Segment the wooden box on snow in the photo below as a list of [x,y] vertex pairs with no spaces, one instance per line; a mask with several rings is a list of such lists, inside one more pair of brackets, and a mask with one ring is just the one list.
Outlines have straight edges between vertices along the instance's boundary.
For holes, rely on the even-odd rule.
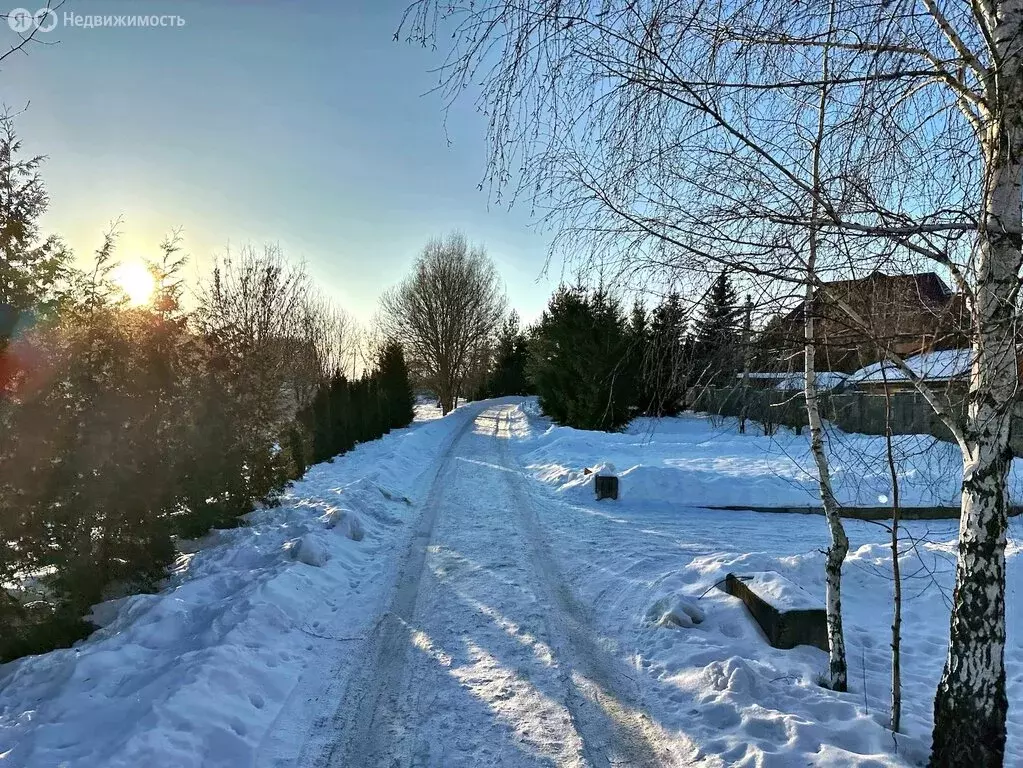
[[729,572],[725,580],[725,591],[741,600],[762,629],[773,648],[790,649],[798,645],[810,645],[828,651],[826,612],[809,593],[776,572],[768,571],[738,576]]
[[607,498],[618,500],[619,479],[615,476],[596,474],[594,479],[596,499],[601,500]]

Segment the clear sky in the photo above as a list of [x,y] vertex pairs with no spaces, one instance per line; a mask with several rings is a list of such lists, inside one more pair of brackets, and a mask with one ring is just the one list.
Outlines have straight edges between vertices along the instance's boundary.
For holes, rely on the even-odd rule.
[[[457,228],[488,246],[506,281],[510,303],[528,320],[539,314],[561,270],[538,282],[550,239],[531,228],[528,207],[496,208],[478,188],[485,168],[484,122],[467,97],[446,118],[439,95],[423,95],[435,82],[441,54],[391,40],[407,0],[66,0],[57,29],[39,38],[56,44],[35,47],[0,64],[0,101],[16,111],[31,103],[17,124],[27,151],[50,156],[43,173],[53,200],[45,229],[61,234],[82,255],[94,250],[110,220],[124,216],[119,256],[126,259],[152,255],[163,236],[176,226],[183,226],[186,249],[200,267],[227,244],[278,242],[290,257],[305,260],[323,290],[363,321],[372,317],[380,291],[399,280],[427,238]],[[186,20],[185,27],[87,29],[63,25],[63,14],[177,14]],[[0,44],[16,39],[6,25],[0,25]]]

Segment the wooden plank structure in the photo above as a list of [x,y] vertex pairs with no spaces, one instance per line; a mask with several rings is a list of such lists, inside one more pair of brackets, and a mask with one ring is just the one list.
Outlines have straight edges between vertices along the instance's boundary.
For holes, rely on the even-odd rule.
[[780,649],[790,649],[798,645],[809,645],[828,651],[826,612],[824,608],[806,607],[813,601],[805,591],[778,574],[768,573],[740,576],[730,573],[726,577],[724,587],[726,592],[742,600],[767,637],[769,644]]

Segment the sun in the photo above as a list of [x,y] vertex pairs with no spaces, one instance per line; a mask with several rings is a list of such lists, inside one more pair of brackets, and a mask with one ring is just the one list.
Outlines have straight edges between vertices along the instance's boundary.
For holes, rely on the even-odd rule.
[[155,286],[154,278],[145,264],[140,261],[121,262],[112,273],[112,278],[117,285],[126,295],[131,305],[140,306],[149,302],[152,298]]

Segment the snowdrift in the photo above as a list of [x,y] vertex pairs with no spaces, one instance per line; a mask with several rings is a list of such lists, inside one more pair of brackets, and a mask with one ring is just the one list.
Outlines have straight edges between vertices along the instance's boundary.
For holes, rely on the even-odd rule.
[[[564,495],[580,501],[592,494],[592,477],[584,469],[610,461],[620,469],[620,494],[625,503],[702,507],[737,506],[794,508],[820,505],[816,471],[806,436],[781,427],[774,436],[763,436],[757,424],[749,423],[746,434],[738,434],[736,419],[689,415],[659,420],[639,418],[622,433],[596,433],[549,425],[545,420],[537,424],[538,434],[521,460],[529,469]],[[899,486],[902,506],[958,506],[963,463],[957,446],[929,436],[903,435],[892,438],[899,469]],[[892,493],[884,438],[829,430],[829,455],[836,498],[845,506],[882,507],[890,504]],[[1023,464],[1015,460],[1011,480],[1014,500],[1023,501]]]
[[[708,765],[833,767],[924,766],[929,753],[933,698],[946,653],[958,523],[954,520],[904,522],[902,526],[903,621],[902,630],[903,734],[888,732],[892,573],[887,529],[866,521],[846,520],[851,549],[843,571],[843,605],[850,678],[849,693],[835,693],[818,684],[827,672],[827,653],[813,647],[773,649],[742,603],[716,587],[728,574],[776,573],[805,591],[811,605],[824,605],[824,557],[829,535],[824,519],[805,515],[705,509],[701,505],[802,506],[816,503],[816,489],[806,437],[782,429],[771,439],[753,431],[739,435],[736,422],[691,415],[658,421],[639,419],[621,434],[586,432],[552,425],[538,413],[535,401],[526,401],[512,420],[519,462],[544,486],[548,501],[537,508],[560,567],[580,601],[592,611],[595,627],[633,663],[651,717],[667,729],[678,729],[697,744]],[[958,504],[961,464],[956,447],[927,437],[905,436],[896,440],[904,504]],[[1023,517],[1009,523],[1006,664],[1010,703],[1006,765],[1023,765],[1023,548]],[[882,438],[836,434],[831,451],[838,494],[845,504],[884,505],[890,492]],[[622,469],[620,502],[595,501],[584,467],[610,462]],[[1011,478],[1019,500],[1018,459]]]
[[11,768],[77,766],[172,768],[252,765],[267,732],[307,665],[327,656],[317,650],[358,636],[378,610],[396,555],[419,508],[414,502],[419,476],[429,471],[450,434],[465,420],[465,414],[396,431],[327,463],[312,467],[288,492],[279,507],[250,512],[242,528],[214,532],[181,555],[163,592],[133,596],[95,607],[93,617],[106,626],[75,647],[0,665],[0,763]]

